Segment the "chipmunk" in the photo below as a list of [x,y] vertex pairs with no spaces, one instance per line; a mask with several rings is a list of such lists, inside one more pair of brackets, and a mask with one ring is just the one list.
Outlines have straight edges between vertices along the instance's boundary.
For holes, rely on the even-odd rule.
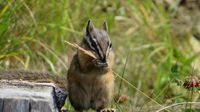
[[81,112],[84,110],[93,109],[97,111],[98,112],[111,112],[115,111],[111,109],[106,109],[112,99],[113,95],[114,83],[114,76],[111,68],[112,68],[114,56],[112,49],[112,44],[107,32],[107,24],[105,21],[103,24],[103,29],[96,29],[90,19],[87,24],[86,30],[84,34],[83,39],[80,45],[83,48],[88,51],[89,51],[95,55],[96,59],[95,59],[79,50],[77,52],[74,56],[71,63],[67,76],[68,84],[69,99],[76,112]]
[[76,112],[81,112],[84,110],[93,109],[99,112],[114,112],[115,110],[110,108],[110,109],[105,108],[109,105],[113,97],[114,83],[114,76],[112,70],[113,61],[114,57],[114,54],[112,50],[112,45],[111,41],[107,32],[107,24],[105,21],[103,24],[103,29],[96,29],[90,19],[87,24],[85,33],[84,34],[82,42],[80,43],[80,47],[92,53],[96,57],[95,59],[92,57],[79,50],[78,49],[72,60],[66,77],[61,77],[53,75],[46,73],[38,73],[22,71],[22,72],[18,71],[6,72],[0,72],[0,80],[4,79],[11,80],[22,80],[36,82],[52,82],[65,91],[69,92],[69,99],[71,104]]

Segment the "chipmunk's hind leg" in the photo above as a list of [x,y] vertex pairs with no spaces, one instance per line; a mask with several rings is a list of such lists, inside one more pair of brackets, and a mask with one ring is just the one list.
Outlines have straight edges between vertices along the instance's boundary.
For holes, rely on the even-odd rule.
[[116,109],[112,108],[103,108],[105,109],[100,109],[96,111],[98,112],[120,112]]

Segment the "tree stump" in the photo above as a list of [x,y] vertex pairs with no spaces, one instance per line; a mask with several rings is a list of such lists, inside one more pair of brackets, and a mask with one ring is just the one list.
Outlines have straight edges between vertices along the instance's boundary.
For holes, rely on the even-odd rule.
[[61,108],[64,104],[65,100],[67,96],[67,93],[63,92],[63,91],[56,87],[51,83],[38,83],[19,81],[4,81],[0,80],[0,112],[59,112]]

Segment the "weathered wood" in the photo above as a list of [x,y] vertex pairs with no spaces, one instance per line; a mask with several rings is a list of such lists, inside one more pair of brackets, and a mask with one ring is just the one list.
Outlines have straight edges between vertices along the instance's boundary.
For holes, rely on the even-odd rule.
[[3,99],[0,99],[0,112],[3,112]]
[[[66,96],[66,94],[62,94],[61,95],[62,91],[57,90],[57,89],[53,84],[49,83],[36,83],[17,81],[0,81],[0,112],[59,112],[58,106],[63,106],[63,100],[60,103],[59,99],[63,99],[65,100]],[[55,88],[58,92],[59,91],[59,94],[55,92]],[[60,95],[58,96],[55,95]]]
[[29,101],[26,99],[21,100],[23,99],[12,99],[10,98],[6,99],[8,98],[2,100],[3,102],[3,107],[2,112],[29,112]]

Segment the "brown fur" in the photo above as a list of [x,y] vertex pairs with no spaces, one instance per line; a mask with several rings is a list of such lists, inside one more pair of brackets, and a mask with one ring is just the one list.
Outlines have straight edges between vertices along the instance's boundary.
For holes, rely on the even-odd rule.
[[[111,52],[108,59],[108,67],[103,69],[95,68],[92,63],[93,59],[89,56],[79,51],[78,52],[74,57],[71,63],[71,65],[69,69],[67,77],[68,81],[68,88],[70,101],[76,111],[80,111],[86,110],[90,108],[94,109],[98,111],[108,106],[113,96],[114,77],[111,69],[113,61],[113,53]],[[86,46],[82,45],[83,49]]]

